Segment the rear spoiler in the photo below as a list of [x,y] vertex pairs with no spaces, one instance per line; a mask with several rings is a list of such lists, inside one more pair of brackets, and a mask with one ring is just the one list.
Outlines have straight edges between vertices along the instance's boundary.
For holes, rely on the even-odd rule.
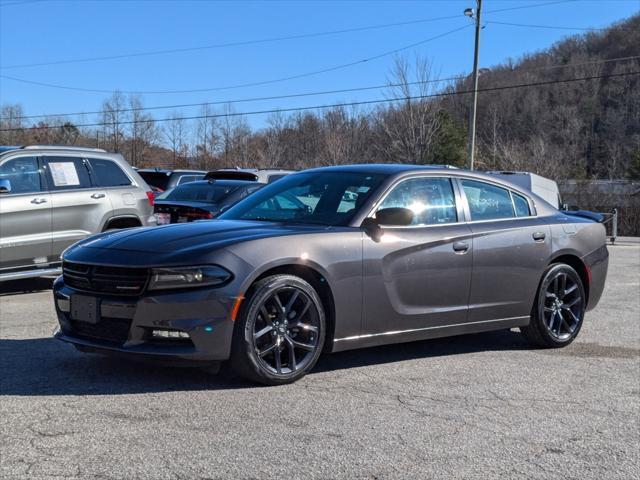
[[235,180],[240,180],[257,181],[259,177],[256,173],[249,172],[243,171],[214,171],[206,173],[204,180],[214,180],[218,179]]
[[588,219],[598,223],[603,223],[605,218],[602,214],[595,212],[584,210],[580,210],[574,211],[566,210],[562,212],[567,215],[575,216]]

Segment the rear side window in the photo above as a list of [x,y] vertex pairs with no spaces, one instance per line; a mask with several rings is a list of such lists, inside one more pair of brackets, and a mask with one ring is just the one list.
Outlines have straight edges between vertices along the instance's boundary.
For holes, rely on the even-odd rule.
[[0,167],[0,179],[10,180],[11,186],[10,194],[22,194],[38,192],[42,191],[41,176],[37,158],[33,157],[19,157],[4,162]]
[[99,185],[105,187],[126,186],[131,185],[131,181],[129,178],[115,162],[103,159],[88,159],[96,176]]
[[482,182],[467,180],[462,180],[462,184],[469,206],[472,221],[502,219],[511,218],[515,217],[513,205],[511,198],[510,192],[506,189]]
[[386,208],[397,207],[406,208],[412,210],[414,214],[413,225],[429,225],[453,223],[457,222],[457,216],[454,192],[450,179],[446,178],[414,178],[402,182],[393,189],[378,208],[378,210]]
[[156,200],[160,201],[164,200],[171,201],[177,201],[215,203],[221,202],[238,188],[237,186],[219,185],[207,183],[190,183],[176,187],[156,197]]
[[149,186],[154,187],[162,191],[168,190],[167,189],[169,181],[169,175],[164,172],[160,172],[138,171],[139,174]]
[[268,178],[267,183],[271,183],[287,175],[285,174],[272,174],[268,176]]
[[516,193],[512,193],[516,216],[519,217],[526,217],[531,215],[528,201],[522,196]]
[[91,182],[88,169],[83,159],[74,157],[46,157],[46,161],[47,169],[46,173],[49,189],[53,191],[68,190],[91,187]]
[[203,175],[184,175],[180,177],[178,181],[178,185],[188,183],[199,180],[203,178]]

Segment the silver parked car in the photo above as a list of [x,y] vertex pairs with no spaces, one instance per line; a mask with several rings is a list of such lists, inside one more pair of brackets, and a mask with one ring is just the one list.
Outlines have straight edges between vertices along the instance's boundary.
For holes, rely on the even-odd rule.
[[153,213],[153,196],[147,184],[119,154],[112,154],[100,149],[46,146],[11,147],[0,150],[0,281],[33,277],[57,273],[60,267],[60,255],[68,246],[90,235],[108,230],[157,224]]

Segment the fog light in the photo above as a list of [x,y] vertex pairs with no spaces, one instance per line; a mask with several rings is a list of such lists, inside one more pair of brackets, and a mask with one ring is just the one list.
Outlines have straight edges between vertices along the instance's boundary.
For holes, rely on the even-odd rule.
[[188,339],[189,335],[187,332],[175,330],[159,329],[153,329],[152,332],[152,337],[156,338],[173,339]]

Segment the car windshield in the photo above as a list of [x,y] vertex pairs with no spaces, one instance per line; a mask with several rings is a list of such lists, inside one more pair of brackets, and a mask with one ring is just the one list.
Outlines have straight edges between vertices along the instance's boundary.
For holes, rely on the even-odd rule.
[[386,175],[354,172],[323,172],[319,171],[289,175],[266,187],[237,204],[218,218],[225,219],[269,221],[291,223],[306,223],[333,226],[347,225],[363,204],[384,179]]
[[160,201],[164,200],[169,201],[198,202],[209,203],[220,203],[227,197],[241,187],[237,185],[226,185],[207,182],[201,183],[200,182],[194,183],[193,182],[178,186],[157,196],[156,200]]

